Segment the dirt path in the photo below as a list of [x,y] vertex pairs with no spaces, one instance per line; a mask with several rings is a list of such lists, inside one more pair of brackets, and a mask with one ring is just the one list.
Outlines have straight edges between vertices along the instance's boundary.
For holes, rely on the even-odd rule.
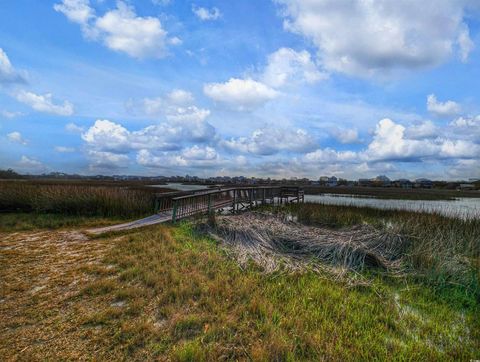
[[79,310],[86,307],[81,305],[81,299],[77,297],[93,275],[86,272],[86,268],[101,265],[101,260],[110,246],[103,240],[90,240],[82,233],[75,231],[42,231],[31,232],[0,233],[0,336],[0,354],[3,360],[32,360],[55,358],[62,358],[62,349],[68,345],[69,354],[63,358],[72,358],[71,350],[77,351],[79,356],[86,356],[92,347],[88,345],[84,335],[95,332],[78,329]]

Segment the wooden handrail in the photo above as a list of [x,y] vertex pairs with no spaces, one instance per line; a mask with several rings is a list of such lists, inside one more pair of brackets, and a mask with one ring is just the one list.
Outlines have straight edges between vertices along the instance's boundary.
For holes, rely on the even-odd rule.
[[173,222],[181,218],[206,212],[211,213],[213,210],[227,207],[231,207],[233,212],[243,209],[251,208],[259,203],[265,204],[268,201],[274,204],[276,199],[277,203],[296,202],[304,202],[304,192],[298,187],[270,186],[260,186],[258,187],[233,187],[222,189],[198,192],[188,195],[184,195],[170,198],[167,207],[171,202],[172,218]]

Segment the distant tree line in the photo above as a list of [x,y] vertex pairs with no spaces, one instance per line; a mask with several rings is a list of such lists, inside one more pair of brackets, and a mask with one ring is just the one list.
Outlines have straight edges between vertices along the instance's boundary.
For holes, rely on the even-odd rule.
[[19,179],[24,178],[24,177],[13,170],[12,169],[2,170],[0,168],[0,179]]

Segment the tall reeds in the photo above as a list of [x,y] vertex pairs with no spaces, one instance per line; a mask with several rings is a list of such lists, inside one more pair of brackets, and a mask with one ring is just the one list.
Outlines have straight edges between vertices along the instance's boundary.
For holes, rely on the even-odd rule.
[[369,224],[380,230],[393,230],[404,237],[408,245],[404,259],[407,268],[423,279],[431,281],[436,285],[448,286],[461,284],[477,295],[480,301],[480,219],[460,219],[450,218],[437,214],[432,214],[391,210],[384,210],[362,207],[310,204],[304,204],[292,204],[283,209],[273,211],[282,213],[287,212],[296,216],[300,222],[310,225],[328,226],[334,228],[340,228],[354,225]]
[[34,212],[45,213],[56,213],[74,215],[97,216],[111,216],[130,217],[141,216],[153,212],[154,198],[154,193],[144,190],[132,189],[120,186],[110,186],[55,184],[36,184],[20,182],[0,182],[0,211]]

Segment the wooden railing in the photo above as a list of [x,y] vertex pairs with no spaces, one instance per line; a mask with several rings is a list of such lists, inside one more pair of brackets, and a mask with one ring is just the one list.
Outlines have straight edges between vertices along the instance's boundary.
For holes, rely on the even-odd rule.
[[173,199],[179,197],[184,196],[195,195],[193,194],[208,192],[207,187],[205,190],[191,191],[177,191],[165,193],[161,193],[156,195],[154,209],[155,213],[170,212],[173,208]]
[[264,187],[241,187],[199,192],[187,195],[170,197],[165,197],[157,199],[157,212],[163,212],[171,210],[173,223],[179,219],[197,214],[208,213],[218,209],[229,208],[234,212],[252,207],[262,203],[279,204],[289,202],[304,202],[304,191],[297,187]]

